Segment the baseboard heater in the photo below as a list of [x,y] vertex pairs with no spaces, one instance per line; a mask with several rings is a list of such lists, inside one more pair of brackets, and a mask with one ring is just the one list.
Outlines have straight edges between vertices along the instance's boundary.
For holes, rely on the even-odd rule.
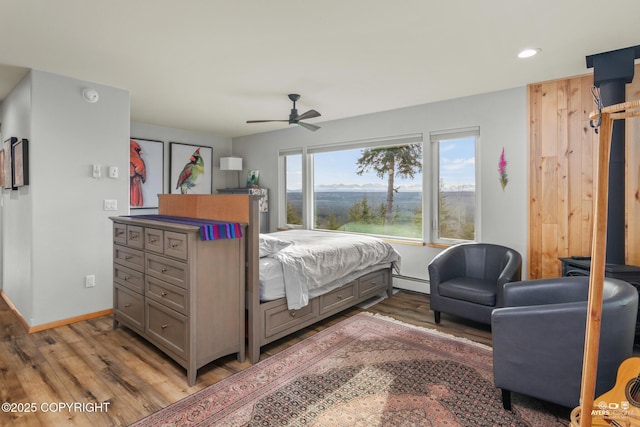
[[392,274],[393,282],[393,286],[397,288],[423,293],[430,293],[429,280],[415,277],[398,274]]

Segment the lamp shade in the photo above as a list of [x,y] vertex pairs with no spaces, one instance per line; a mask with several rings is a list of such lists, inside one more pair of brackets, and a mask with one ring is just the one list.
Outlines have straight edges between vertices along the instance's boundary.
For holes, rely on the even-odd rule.
[[220,160],[220,169],[229,171],[238,171],[242,170],[242,158],[234,157],[221,157]]

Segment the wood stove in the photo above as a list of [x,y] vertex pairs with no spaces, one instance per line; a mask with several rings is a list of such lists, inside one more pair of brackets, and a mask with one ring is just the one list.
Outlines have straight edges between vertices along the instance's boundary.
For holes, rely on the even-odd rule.
[[[633,285],[639,293],[640,300],[640,267],[628,265],[612,264],[605,264],[605,277],[623,280]],[[590,276],[591,259],[588,257],[582,257],[577,256],[566,258],[560,258],[563,276]],[[636,327],[636,345],[640,345],[640,304]]]

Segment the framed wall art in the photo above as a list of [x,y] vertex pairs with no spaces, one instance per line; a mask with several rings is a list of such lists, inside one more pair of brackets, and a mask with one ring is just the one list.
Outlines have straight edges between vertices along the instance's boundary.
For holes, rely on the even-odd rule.
[[160,141],[137,138],[130,138],[130,208],[135,209],[141,209],[158,208],[158,194],[163,193],[164,173],[164,142]]
[[13,143],[17,142],[17,137],[11,137],[3,142],[4,162],[3,167],[1,171],[3,178],[3,184],[2,188],[7,189],[13,189],[12,180],[12,157],[11,155]]
[[0,148],[0,188],[4,188],[4,170],[5,156],[5,152],[3,148]]
[[12,164],[12,188],[14,189],[29,184],[29,167],[28,144],[28,140],[24,138],[13,143],[11,152]]
[[170,194],[212,194],[212,159],[213,149],[210,147],[171,142],[170,145]]

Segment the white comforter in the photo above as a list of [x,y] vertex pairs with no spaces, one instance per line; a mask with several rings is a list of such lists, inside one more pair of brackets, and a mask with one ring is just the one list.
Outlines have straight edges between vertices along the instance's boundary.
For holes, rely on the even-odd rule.
[[283,268],[286,296],[289,309],[298,309],[307,305],[309,301],[309,291],[332,284],[338,287],[353,279],[354,273],[378,264],[392,263],[397,271],[399,268],[400,256],[391,245],[380,239],[363,235],[305,230],[292,230],[270,234],[295,243],[270,256],[281,262]]

